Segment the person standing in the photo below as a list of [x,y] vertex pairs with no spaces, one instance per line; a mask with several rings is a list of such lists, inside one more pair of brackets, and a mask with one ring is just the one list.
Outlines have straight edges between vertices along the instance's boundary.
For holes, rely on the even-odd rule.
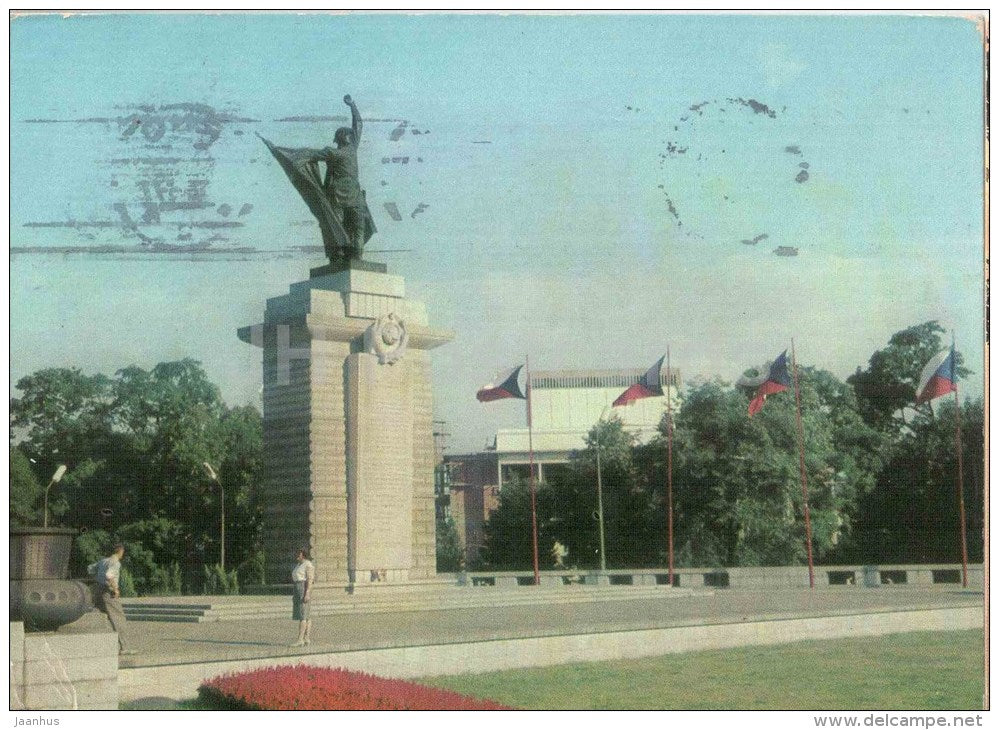
[[124,544],[118,543],[112,549],[110,554],[106,557],[89,566],[88,571],[95,579],[97,583],[97,608],[107,615],[113,628],[118,635],[119,655],[131,655],[136,654],[135,650],[127,648],[125,640],[126,619],[120,599],[119,579],[121,567],[121,561],[125,553]]
[[310,644],[310,635],[311,627],[310,610],[311,592],[315,577],[315,569],[313,564],[309,559],[306,551],[303,547],[296,552],[297,565],[292,572],[292,579],[294,583],[293,606],[293,619],[299,621],[299,633],[298,640],[290,647],[299,647]]
[[564,562],[569,552],[567,548],[560,542],[556,541],[553,545],[551,552],[555,569],[563,569],[566,567]]

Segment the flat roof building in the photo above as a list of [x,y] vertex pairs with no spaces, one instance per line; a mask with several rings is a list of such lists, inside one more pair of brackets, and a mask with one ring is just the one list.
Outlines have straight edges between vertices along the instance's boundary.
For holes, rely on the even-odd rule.
[[[568,463],[571,453],[585,448],[585,437],[602,416],[614,415],[621,419],[625,429],[635,435],[640,443],[646,443],[655,436],[666,409],[666,397],[649,397],[612,409],[611,404],[630,386],[640,382],[647,370],[641,369],[617,369],[613,370],[568,370],[536,371],[531,374],[532,396],[533,446],[538,479],[543,479],[545,465]],[[497,457],[497,483],[500,489],[508,474],[518,471],[526,477],[529,458],[528,428],[504,428],[497,431],[493,447]],[[676,395],[681,383],[679,371],[675,368],[668,374],[664,367],[660,383],[664,390],[670,387],[673,408],[679,407]]]
[[[612,370],[567,370],[535,371],[531,373],[531,393],[535,474],[539,481],[544,481],[547,473],[569,462],[572,453],[585,448],[585,437],[602,416],[608,417],[612,414],[620,418],[626,430],[634,434],[640,443],[646,443],[656,436],[667,405],[665,396],[640,399],[627,406],[612,408],[611,404],[629,387],[640,382],[647,371],[643,369],[616,369]],[[466,561],[474,561],[483,542],[483,525],[497,505],[502,485],[516,473],[525,479],[529,472],[530,454],[528,428],[522,427],[502,428],[497,431],[492,447],[480,453],[451,455],[443,457],[450,474],[450,505],[460,538],[466,550]],[[678,410],[677,392],[681,384],[680,372],[674,368],[668,373],[664,367],[660,382],[665,392],[670,389],[673,410]]]

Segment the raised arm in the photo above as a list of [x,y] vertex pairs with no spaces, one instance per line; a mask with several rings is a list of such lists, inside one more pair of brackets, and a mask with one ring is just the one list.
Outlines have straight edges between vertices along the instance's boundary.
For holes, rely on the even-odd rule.
[[359,145],[362,129],[362,120],[357,108],[350,95],[346,95],[343,100],[350,107],[352,116],[352,123],[353,137],[355,146]]

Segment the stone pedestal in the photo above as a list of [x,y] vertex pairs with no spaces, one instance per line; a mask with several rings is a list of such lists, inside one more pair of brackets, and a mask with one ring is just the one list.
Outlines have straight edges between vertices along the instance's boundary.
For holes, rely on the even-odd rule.
[[[349,269],[292,284],[288,295],[268,299],[263,323],[239,329],[239,338],[263,349],[264,476],[262,485],[263,539],[268,583],[289,583],[296,547],[308,548],[316,566],[318,584],[339,585],[427,580],[435,576],[432,406],[428,350],[451,341],[453,334],[430,328],[423,303],[406,298],[403,277],[375,271]],[[373,341],[369,327],[383,327],[391,314],[389,333]]]
[[111,632],[66,634],[50,632],[25,634],[22,622],[10,622],[10,710],[62,710],[73,709],[118,710],[118,648],[117,635]]

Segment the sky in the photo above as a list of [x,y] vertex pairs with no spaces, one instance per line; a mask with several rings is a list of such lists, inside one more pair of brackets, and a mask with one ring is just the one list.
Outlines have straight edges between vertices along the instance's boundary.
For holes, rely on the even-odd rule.
[[646,368],[666,350],[687,382],[716,377],[729,381],[795,342],[799,361],[847,377],[900,329],[932,319],[953,332],[973,374],[962,388],[971,396],[983,392],[983,42],[974,21],[957,17],[756,15],[119,15],[18,16],[11,27],[11,383],[41,367],[78,367],[88,374],[188,357],[201,361],[230,404],[260,403],[260,351],[236,339],[236,328],[261,321],[264,303],[323,262],[318,226],[256,134],[285,146],[325,147],[349,113],[341,98],[350,93],[366,122],[359,153],[361,182],[378,228],[366,253],[406,279],[407,295],[425,301],[432,325],[455,331],[455,341],[432,352],[435,417],[447,422],[449,453],[481,450],[500,427],[523,426],[523,407],[514,403],[478,404],[473,394],[499,370],[530,358],[533,369]]

